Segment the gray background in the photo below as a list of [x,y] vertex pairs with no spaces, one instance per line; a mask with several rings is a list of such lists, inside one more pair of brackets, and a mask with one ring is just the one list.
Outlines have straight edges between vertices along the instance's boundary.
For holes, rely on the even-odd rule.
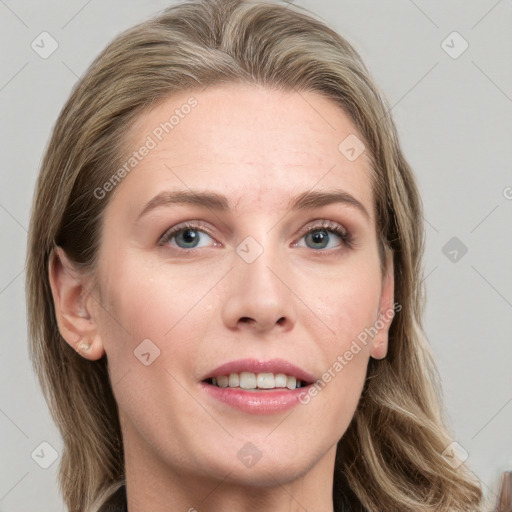
[[[428,297],[425,326],[440,368],[454,439],[470,454],[466,462],[481,481],[492,509],[501,471],[512,470],[512,347],[511,331],[512,295],[512,66],[512,0],[449,1],[399,0],[384,2],[325,0],[295,2],[315,12],[356,46],[391,105],[404,151],[417,175],[425,207],[427,238],[425,266]],[[48,442],[59,456],[63,442],[51,419],[28,360],[24,290],[24,267],[26,236],[32,193],[41,158],[52,127],[75,82],[95,56],[118,33],[169,5],[169,1],[71,1],[0,0],[0,81],[1,143],[0,206],[2,261],[0,272],[0,328],[2,341],[0,383],[0,512],[52,511],[65,510],[56,485],[57,459],[46,470],[39,466],[51,463],[51,449],[41,442]],[[58,49],[45,60],[30,47],[45,30],[58,42]],[[457,31],[470,46],[459,56],[465,42],[451,33]]]

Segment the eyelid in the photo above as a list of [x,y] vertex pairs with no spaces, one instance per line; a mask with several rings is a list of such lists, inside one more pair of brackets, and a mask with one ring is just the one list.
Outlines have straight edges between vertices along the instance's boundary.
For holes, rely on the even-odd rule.
[[[354,245],[354,239],[350,232],[343,226],[337,222],[325,219],[316,219],[309,224],[302,233],[299,240],[311,232],[324,230],[332,232],[341,239],[341,244],[337,248],[317,250],[313,252],[317,253],[328,253],[337,250],[341,246],[351,249]],[[296,246],[298,242],[294,242],[294,246]]]
[[[183,230],[191,229],[204,232],[210,236],[210,237],[214,238],[213,232],[208,227],[203,221],[197,220],[198,221],[193,220],[191,221],[185,221],[175,225],[166,230],[159,240],[158,245],[162,246],[169,241],[171,237]],[[187,249],[179,248],[180,251],[194,250],[194,248]]]
[[[323,230],[334,232],[337,236],[341,238],[342,244],[349,248],[353,248],[353,237],[341,224],[327,219],[314,219],[302,232],[299,239],[300,240],[312,231]],[[176,234],[186,229],[190,229],[204,232],[214,239],[217,245],[220,243],[215,240],[213,232],[203,221],[197,220],[191,220],[182,222],[171,227],[165,231],[158,241],[158,245],[162,246],[167,243]],[[184,252],[198,250],[195,248],[176,248],[180,251]],[[329,252],[337,248],[331,249],[314,250],[314,252]],[[294,242],[292,246],[296,247],[298,242]]]
[[339,231],[348,236],[348,231],[340,224],[336,222],[325,219],[316,219],[318,220],[311,221],[310,225],[306,227],[304,232],[302,236],[303,236],[311,231],[324,229],[327,230]]

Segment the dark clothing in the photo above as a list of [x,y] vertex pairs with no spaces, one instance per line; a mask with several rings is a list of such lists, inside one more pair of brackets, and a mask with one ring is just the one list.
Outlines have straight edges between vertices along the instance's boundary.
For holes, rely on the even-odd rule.
[[127,512],[127,505],[126,486],[122,486],[116,492],[101,509],[101,512]]
[[[102,508],[100,512],[127,512],[127,504],[126,487],[122,485],[118,490]],[[349,505],[343,496],[340,503],[342,512],[350,511]]]

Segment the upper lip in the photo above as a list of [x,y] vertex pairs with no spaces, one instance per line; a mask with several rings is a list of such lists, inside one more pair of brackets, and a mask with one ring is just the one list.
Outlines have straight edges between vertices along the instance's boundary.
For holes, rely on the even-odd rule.
[[201,379],[205,380],[221,376],[228,376],[233,373],[249,372],[257,374],[266,372],[276,374],[280,373],[289,376],[293,376],[309,384],[315,382],[315,377],[303,369],[283,359],[276,359],[269,360],[247,359],[241,359],[228,362],[221,365],[212,370]]

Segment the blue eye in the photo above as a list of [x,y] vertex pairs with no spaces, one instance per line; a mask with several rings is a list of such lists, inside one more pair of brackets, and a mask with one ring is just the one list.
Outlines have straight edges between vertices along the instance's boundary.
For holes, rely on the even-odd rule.
[[[352,248],[352,237],[339,224],[328,221],[324,221],[316,225],[310,226],[300,240],[305,240],[306,244],[295,243],[294,246],[305,247],[319,252],[326,250],[334,249],[344,246],[348,248]],[[177,225],[169,229],[163,234],[158,243],[160,246],[169,245],[173,248],[184,250],[183,251],[216,245],[216,243],[212,236],[206,232],[206,228],[200,224],[190,222]]]
[[174,238],[174,245],[182,249],[192,249],[200,247],[204,247],[207,243],[201,245],[201,238],[207,237],[213,240],[211,236],[194,224],[189,224],[185,225],[178,225],[168,230],[162,237],[159,242],[160,245],[169,244]]
[[[342,245],[350,246],[350,239],[348,233],[336,224],[326,221],[326,223],[308,228],[307,232],[303,237],[306,242],[306,247],[313,249],[318,249],[322,250],[327,249],[333,249]],[[341,243],[336,243],[336,240],[341,240]]]

